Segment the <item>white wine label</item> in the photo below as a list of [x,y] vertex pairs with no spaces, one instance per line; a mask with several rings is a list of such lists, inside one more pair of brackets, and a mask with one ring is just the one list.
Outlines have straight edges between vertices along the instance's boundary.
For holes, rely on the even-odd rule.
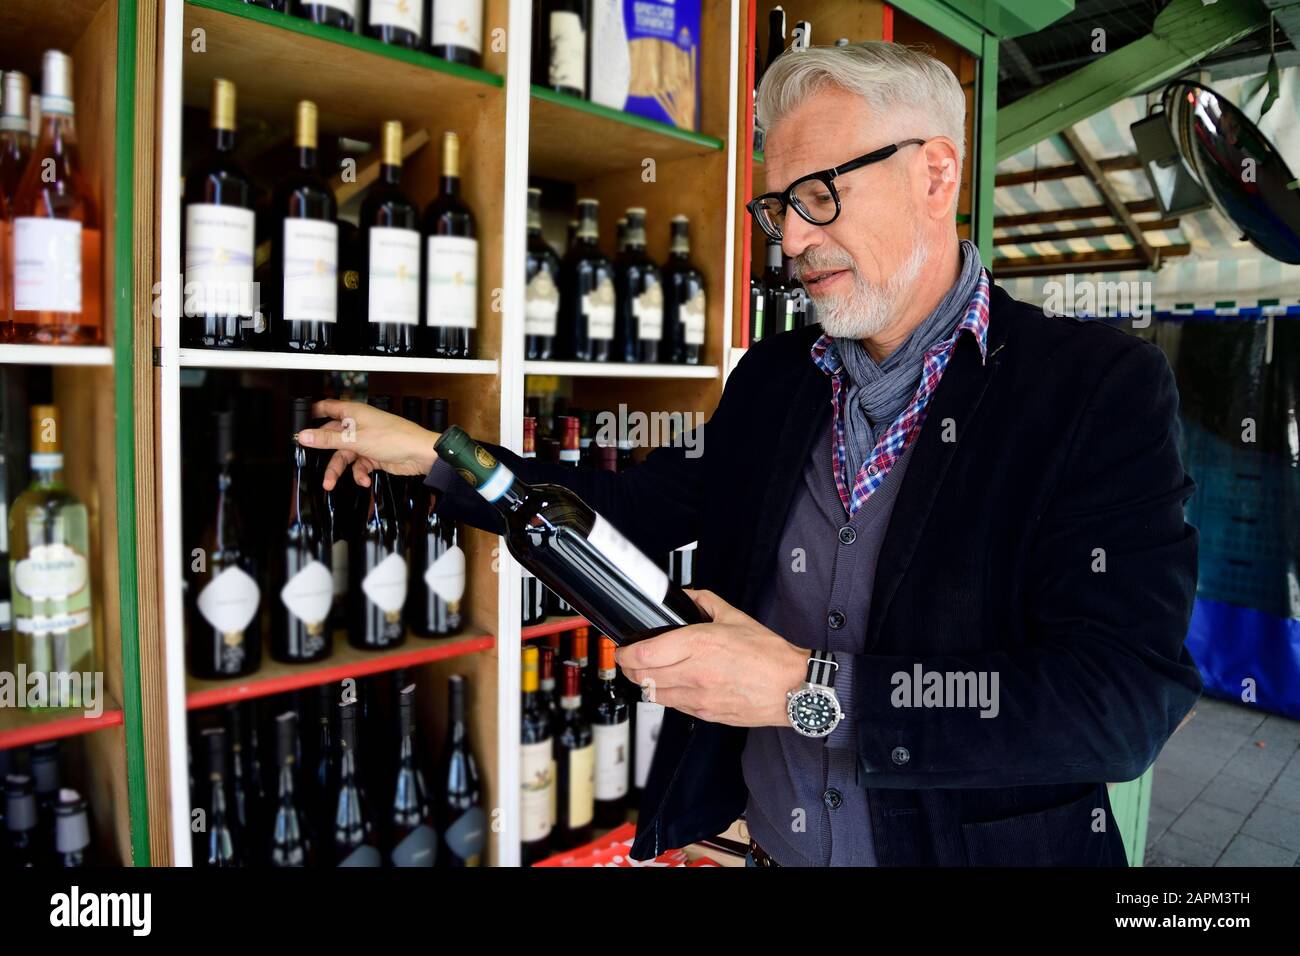
[[552,741],[548,739],[539,743],[521,745],[521,838],[525,843],[545,838],[551,832],[551,794],[556,782],[551,774],[552,762]]
[[369,600],[385,612],[394,613],[401,610],[405,601],[407,582],[407,573],[406,562],[400,554],[392,553],[370,570],[363,580],[362,589]]
[[525,318],[525,335],[554,336],[556,333],[559,304],[559,291],[550,273],[543,269],[538,271],[528,283],[526,287]]
[[312,0],[315,2],[333,8],[342,12],[351,17],[356,17],[356,4],[357,0]]
[[586,89],[585,74],[586,36],[580,15],[574,12],[551,12],[549,21],[550,41],[550,58],[548,70],[548,82],[553,87],[561,86],[578,89],[580,96],[585,96]]
[[333,583],[333,594],[336,598],[346,594],[348,586],[348,543],[345,539],[333,543],[331,550],[331,567]]
[[433,867],[436,859],[437,845],[437,837],[435,831],[429,826],[421,824],[399,842],[391,851],[391,863],[397,867]]
[[479,866],[485,843],[486,816],[482,808],[476,806],[464,812],[445,832],[444,838],[448,851],[464,862],[466,866]]
[[608,520],[597,514],[593,529],[587,537],[587,542],[628,577],[638,589],[653,600],[662,602],[668,593],[669,581],[667,574],[616,529]]
[[239,566],[230,566],[218,573],[201,591],[197,600],[197,607],[204,619],[215,629],[223,634],[241,634],[259,612],[260,591],[256,581]]
[[424,575],[424,580],[429,590],[446,603],[453,604],[460,601],[464,595],[466,576],[466,563],[464,551],[458,546],[452,546],[429,565]]
[[371,0],[369,7],[369,24],[373,26],[388,26],[402,28],[417,34],[422,34],[424,5],[420,0]]
[[185,271],[184,307],[186,315],[252,316],[254,312],[254,285],[255,219],[253,210],[224,205],[194,203],[186,206]]
[[450,236],[429,236],[427,240],[427,310],[426,321],[429,326],[472,328],[476,327],[477,301],[477,272],[478,244],[476,239]]
[[687,345],[700,345],[704,344],[706,307],[706,296],[704,291],[701,287],[688,299],[681,306],[681,318],[684,328],[684,339]]
[[589,337],[594,340],[612,340],[614,336],[615,293],[612,281],[606,276],[600,282],[596,288],[582,296],[582,310],[587,318]]
[[16,217],[13,221],[13,290],[15,311],[42,311],[80,313],[82,308],[82,225],[79,221],[41,217]]
[[369,231],[369,276],[368,321],[404,324],[417,324],[419,319],[420,236],[415,230],[387,227],[372,227]]
[[337,318],[337,287],[338,227],[336,223],[312,219],[286,218],[284,222],[283,301],[282,315],[285,320],[335,322]]
[[439,46],[449,45],[463,47],[481,53],[483,0],[436,0],[433,6],[431,27],[432,45]]
[[625,720],[613,725],[592,724],[595,755],[595,800],[616,800],[625,796],[629,788],[629,723]]
[[636,727],[634,780],[636,788],[641,789],[645,787],[661,727],[665,709],[663,705],[648,701],[636,701]]
[[632,301],[632,312],[636,319],[638,338],[644,341],[657,341],[662,338],[663,324],[663,296],[661,283],[654,282]]
[[570,828],[580,828],[591,822],[594,816],[595,766],[595,745],[591,745],[570,751],[568,799],[569,821]]
[[88,580],[88,565],[85,557],[64,543],[32,545],[27,556],[13,565],[13,587],[28,599],[44,601],[67,599],[85,588]]
[[368,845],[362,845],[353,850],[350,855],[340,862],[339,867],[382,867],[382,856],[376,847]]
[[15,621],[15,628],[18,632],[28,634],[59,634],[85,627],[90,623],[90,613],[87,609],[52,615],[19,615]]
[[312,560],[289,579],[281,589],[280,598],[289,612],[309,626],[320,624],[328,617],[333,599],[333,576],[330,569],[318,560]]

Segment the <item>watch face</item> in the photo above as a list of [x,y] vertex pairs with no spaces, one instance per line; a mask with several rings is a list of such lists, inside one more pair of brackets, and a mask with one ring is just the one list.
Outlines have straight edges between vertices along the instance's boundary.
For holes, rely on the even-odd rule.
[[812,735],[817,735],[826,731],[836,722],[838,710],[833,701],[829,696],[806,689],[795,694],[789,703],[788,711],[792,722],[799,730]]

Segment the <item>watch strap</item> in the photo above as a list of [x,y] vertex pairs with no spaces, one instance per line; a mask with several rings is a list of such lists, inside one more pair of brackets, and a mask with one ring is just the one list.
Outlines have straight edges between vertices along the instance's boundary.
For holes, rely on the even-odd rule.
[[816,649],[811,652],[809,659],[806,679],[807,683],[820,686],[833,687],[835,675],[838,665],[834,653],[829,651]]

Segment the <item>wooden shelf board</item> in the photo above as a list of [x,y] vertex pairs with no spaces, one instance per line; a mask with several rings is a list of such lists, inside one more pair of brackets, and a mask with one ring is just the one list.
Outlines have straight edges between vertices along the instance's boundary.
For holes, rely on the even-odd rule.
[[543,375],[635,379],[716,379],[720,373],[718,367],[711,365],[648,364],[636,363],[607,363],[564,361],[524,361],[525,375]]
[[550,616],[538,625],[525,626],[521,630],[521,639],[523,640],[570,631],[583,626],[588,626],[589,622],[583,616]]
[[26,746],[41,742],[83,734],[123,724],[123,713],[116,701],[109,700],[106,694],[102,713],[97,717],[86,717],[83,710],[63,708],[38,709],[0,708],[0,750]]
[[57,366],[111,366],[113,362],[113,352],[110,346],[74,346],[3,344],[0,348],[0,364],[44,365]]
[[646,157],[653,157],[657,164],[719,152],[725,145],[720,139],[600,105],[535,85],[531,89],[532,95],[529,140],[529,173],[567,181],[591,179],[616,171],[637,170]]
[[428,639],[411,636],[398,648],[387,651],[363,651],[336,640],[334,653],[327,660],[312,664],[285,664],[266,658],[258,671],[249,677],[224,681],[187,678],[187,708],[191,710],[219,706],[223,704],[277,694],[349,678],[358,678],[488,650],[495,645],[495,637],[487,634],[465,634],[443,639]]
[[220,369],[264,369],[427,373],[432,374],[464,374],[497,375],[499,366],[495,359],[445,359],[368,355],[330,354],[304,354],[284,352],[263,352],[235,350],[178,349],[178,359],[181,367]]

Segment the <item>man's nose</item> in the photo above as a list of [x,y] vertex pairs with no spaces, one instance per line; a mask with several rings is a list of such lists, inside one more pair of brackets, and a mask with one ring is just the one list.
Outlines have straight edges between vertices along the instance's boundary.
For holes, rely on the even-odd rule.
[[819,244],[822,230],[816,225],[809,223],[792,208],[786,207],[782,224],[782,249],[784,254],[792,258],[796,257],[809,248]]

